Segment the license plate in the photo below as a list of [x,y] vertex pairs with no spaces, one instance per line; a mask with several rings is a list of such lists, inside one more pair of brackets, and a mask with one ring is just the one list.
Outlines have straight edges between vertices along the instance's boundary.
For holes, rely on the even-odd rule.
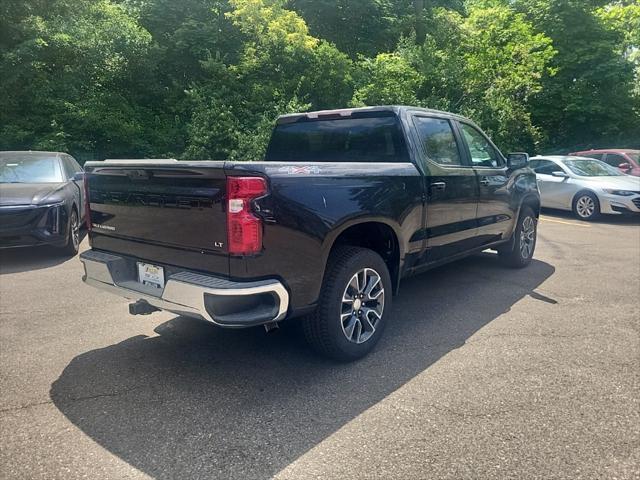
[[158,266],[139,262],[137,263],[138,269],[138,280],[140,283],[160,289],[163,289],[165,284],[163,267]]

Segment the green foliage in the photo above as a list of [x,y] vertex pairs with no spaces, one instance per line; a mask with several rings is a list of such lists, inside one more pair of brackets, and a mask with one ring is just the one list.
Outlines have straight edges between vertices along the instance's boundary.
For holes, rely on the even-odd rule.
[[459,108],[462,113],[474,119],[493,135],[495,141],[506,149],[535,149],[539,141],[539,133],[532,123],[528,112],[530,97],[541,90],[541,78],[546,73],[551,73],[547,66],[555,54],[550,39],[543,34],[535,33],[532,26],[525,20],[524,16],[497,2],[483,1],[472,4],[468,16],[462,23],[461,53],[463,58],[464,98]]
[[506,149],[519,148],[534,149],[540,134],[532,124],[528,111],[528,101],[531,95],[541,89],[540,81],[548,63],[555,53],[548,38],[542,34],[536,33],[522,15],[499,3],[486,1],[470,4],[467,16],[441,8],[435,9],[424,44],[415,46],[411,40],[402,43],[397,54],[379,54],[374,60],[364,58],[360,63],[362,84],[356,91],[353,101],[355,105],[365,105],[401,103],[437,108],[460,113],[474,119],[493,135],[495,141]]
[[334,43],[342,51],[354,58],[359,54],[374,56],[379,52],[390,51],[394,49],[403,29],[403,22],[410,11],[410,1],[377,0],[290,0],[289,5],[305,19],[314,35]]
[[64,149],[82,158],[149,157],[258,159],[262,156],[276,115],[299,110],[337,108],[350,105],[409,104],[454,111],[470,117],[486,129],[503,149],[567,151],[578,146],[640,146],[640,5],[637,1],[575,0],[256,0],[17,0],[0,4],[0,149]]
[[[302,104],[298,96],[302,90],[306,72],[324,68],[315,58],[318,53],[322,60],[332,48],[321,44],[319,40],[309,35],[305,22],[294,12],[284,9],[280,3],[261,0],[232,0],[231,5],[235,8],[226,15],[243,35],[244,46],[237,63],[229,66],[212,59],[203,64],[210,75],[189,92],[193,99],[193,115],[189,125],[188,146],[185,153],[186,158],[204,157],[242,159],[260,159],[263,155],[276,117],[281,114],[309,108],[309,104]],[[311,96],[316,91],[312,86],[307,86],[307,94]],[[316,96],[321,97],[326,86],[322,86]],[[327,67],[331,68],[331,62],[326,62]]]
[[353,106],[374,105],[384,105],[397,104],[416,105],[420,104],[415,94],[423,79],[406,58],[397,53],[381,53],[374,59],[363,58],[360,63],[359,81],[363,84],[356,89],[352,102]]
[[333,45],[322,40],[315,50],[310,64],[300,78],[299,87],[299,96],[309,103],[312,109],[326,109],[343,107],[347,105],[353,94],[354,77],[354,65],[348,56],[340,51]]
[[4,78],[0,86],[0,148],[35,148],[108,151],[120,149],[119,145],[129,145],[132,139],[137,139],[138,149],[144,150],[153,139],[152,134],[144,138],[148,116],[121,87],[129,84],[128,74],[143,66],[152,37],[137,24],[135,17],[122,6],[108,1],[64,1],[49,2],[39,12],[24,10],[21,19],[2,17],[8,22],[16,21],[9,36],[3,38],[0,68]]
[[[597,10],[596,13],[606,28],[614,34],[617,32],[622,35],[623,41],[619,43],[619,53],[635,66],[634,93],[636,99],[640,98],[640,2],[635,1],[628,4],[617,3],[608,5]],[[636,105],[636,112],[640,117],[640,112],[638,107],[639,101]]]
[[622,52],[622,46],[632,32],[627,31],[623,23],[618,23],[618,29],[602,10],[617,9],[622,2],[609,3],[599,0],[566,1],[550,0],[519,0],[517,6],[537,28],[552,39],[554,47],[558,52],[551,65],[555,74],[545,76],[542,80],[542,90],[532,99],[531,106],[532,121],[546,134],[544,145],[552,150],[563,146],[569,149],[603,146],[638,146],[640,135],[640,119],[638,97],[633,94],[635,84],[633,64]]

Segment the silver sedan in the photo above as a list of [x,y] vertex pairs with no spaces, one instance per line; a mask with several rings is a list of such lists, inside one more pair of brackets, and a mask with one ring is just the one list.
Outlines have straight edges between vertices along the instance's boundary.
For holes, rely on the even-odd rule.
[[573,211],[577,217],[583,220],[591,220],[602,214],[618,214],[629,213],[640,214],[640,178],[627,175],[601,161],[589,158],[570,156],[537,156],[530,159],[530,167],[535,171],[540,192],[542,206]]

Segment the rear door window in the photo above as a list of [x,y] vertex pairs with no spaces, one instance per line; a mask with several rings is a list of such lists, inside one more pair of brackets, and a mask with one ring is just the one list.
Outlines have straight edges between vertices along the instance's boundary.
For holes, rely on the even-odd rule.
[[265,157],[265,161],[326,162],[408,162],[409,160],[403,134],[398,119],[394,116],[383,116],[381,117],[305,120],[289,124],[278,124],[274,130]]
[[461,155],[450,122],[445,119],[419,116],[415,116],[413,120],[423,153],[430,160],[442,166],[462,166]]

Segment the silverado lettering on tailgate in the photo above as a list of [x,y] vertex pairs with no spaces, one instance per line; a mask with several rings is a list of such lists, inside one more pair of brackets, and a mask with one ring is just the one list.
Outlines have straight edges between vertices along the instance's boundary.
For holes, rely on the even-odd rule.
[[190,209],[195,208],[199,209],[212,208],[214,203],[213,199],[205,197],[186,196],[178,195],[137,192],[119,192],[96,190],[91,190],[91,203],[112,204],[131,206],[144,206],[164,208],[169,208]]

